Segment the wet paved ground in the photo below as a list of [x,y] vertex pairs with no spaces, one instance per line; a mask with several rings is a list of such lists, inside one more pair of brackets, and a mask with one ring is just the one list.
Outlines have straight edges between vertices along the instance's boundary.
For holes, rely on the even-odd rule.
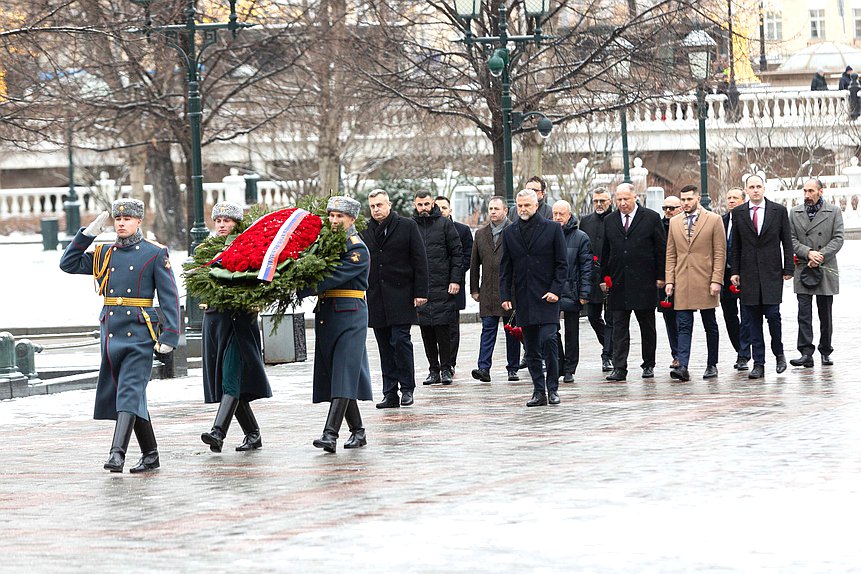
[[[310,446],[322,429],[327,405],[310,405],[310,363],[270,367],[275,398],[255,404],[263,431],[264,449],[251,453],[210,453],[197,436],[210,427],[216,406],[203,405],[199,370],[185,378],[151,383],[150,406],[161,452],[162,470],[148,476],[103,472],[113,425],[91,419],[93,390],[0,402],[0,565],[2,572],[170,571],[350,572],[721,572],[829,573],[861,571],[858,519],[861,514],[861,377],[854,361],[859,347],[857,297],[861,288],[851,287],[836,299],[836,366],[793,369],[777,376],[770,358],[764,382],[753,382],[729,369],[733,357],[724,338],[719,380],[672,383],[668,376],[669,357],[663,331],[659,331],[659,368],[655,381],[642,381],[635,370],[627,383],[606,383],[599,369],[597,345],[587,323],[581,323],[581,364],[575,384],[561,386],[562,405],[526,409],[531,384],[500,381],[482,385],[468,376],[477,352],[479,325],[464,325],[459,374],[451,387],[419,387],[414,407],[383,411],[361,404],[370,439],[367,448],[328,455]],[[796,335],[794,297],[788,294],[784,306],[784,344],[791,359]],[[703,335],[697,326],[691,373],[702,373]],[[368,342],[375,382],[380,379],[372,336]],[[860,271],[849,269],[841,279],[861,287]],[[234,425],[226,442],[237,445],[242,438]],[[634,330],[631,360],[638,363],[638,336]],[[415,331],[417,365],[426,363]],[[137,446],[132,444],[130,463],[138,458]]]

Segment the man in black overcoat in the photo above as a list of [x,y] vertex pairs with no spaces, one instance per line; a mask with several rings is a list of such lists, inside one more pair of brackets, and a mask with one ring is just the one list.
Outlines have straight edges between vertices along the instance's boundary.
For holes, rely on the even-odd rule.
[[[428,271],[425,247],[417,225],[412,219],[402,217],[392,210],[391,200],[383,189],[375,189],[368,195],[371,219],[361,236],[370,253],[370,270],[367,296],[369,315],[369,326],[373,329],[379,349],[383,384],[383,400],[376,408],[392,408],[412,405],[414,401],[415,379],[414,353],[410,334],[411,326],[418,323],[417,308],[428,301]],[[399,385],[401,394],[399,399],[398,392]]]
[[[516,324],[522,328],[528,369],[533,381],[534,390],[532,398],[526,403],[528,407],[559,403],[558,386],[559,366],[556,333],[559,328],[560,300],[568,274],[566,246],[561,226],[537,213],[538,199],[534,191],[526,189],[516,194],[518,220],[503,231],[503,252],[500,267],[500,294],[503,310],[510,311],[513,307],[512,292],[516,301]],[[546,379],[542,368],[546,366]]]
[[744,191],[740,188],[732,188],[727,191],[726,197],[727,205],[727,213],[722,216],[727,240],[725,277],[721,293],[720,303],[729,340],[738,354],[734,368],[740,371],[746,371],[751,357],[751,352],[749,338],[749,321],[746,309],[740,305],[739,294],[734,292],[731,288],[732,240],[732,224],[731,213],[733,209],[745,201]]
[[[463,278],[460,283],[460,289],[456,297],[458,311],[464,310],[466,306],[466,276],[470,268],[472,249],[474,240],[470,227],[453,219],[451,203],[446,196],[436,196],[435,203],[440,209],[442,215],[452,221],[460,239],[462,247],[462,262]],[[457,320],[450,325],[452,366],[452,372],[454,373],[457,362],[460,338],[460,318],[458,313]]]
[[579,226],[580,230],[586,233],[589,238],[596,263],[592,278],[592,287],[590,299],[586,306],[588,320],[602,348],[602,371],[607,372],[612,371],[612,315],[606,308],[606,294],[598,287],[601,281],[599,260],[602,253],[605,232],[604,227],[604,220],[613,213],[610,191],[602,187],[595,189],[592,193],[592,204],[595,211],[582,217]]
[[750,341],[754,367],[750,370],[749,378],[756,379],[764,377],[765,347],[762,327],[764,318],[768,321],[771,338],[771,349],[776,358],[776,373],[782,373],[787,367],[782,341],[782,327],[779,307],[782,300],[783,282],[792,279],[794,270],[791,228],[786,208],[764,198],[764,181],[759,175],[749,175],[745,181],[745,190],[750,200],[732,210],[732,283],[741,288],[740,301],[748,312]]
[[413,218],[417,224],[425,246],[428,271],[428,302],[418,310],[418,318],[424,346],[429,365],[429,375],[422,384],[441,383],[446,386],[452,383],[452,366],[450,325],[458,319],[457,298],[463,278],[461,241],[451,220],[442,216],[440,209],[436,206],[430,193],[426,191],[419,191],[415,197]]
[[640,326],[641,333],[643,378],[654,378],[656,344],[655,310],[656,294],[655,287],[664,287],[666,241],[663,226],[657,213],[637,205],[633,185],[624,182],[616,188],[615,195],[617,211],[605,220],[605,235],[601,259],[601,289],[608,293],[608,306],[613,316],[613,369],[606,379],[612,381],[624,381],[627,377],[627,361],[630,344],[629,322],[632,310]]

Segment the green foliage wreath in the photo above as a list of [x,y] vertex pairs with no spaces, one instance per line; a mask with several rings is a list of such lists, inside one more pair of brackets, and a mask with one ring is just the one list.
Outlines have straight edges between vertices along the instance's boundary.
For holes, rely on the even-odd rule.
[[[273,282],[257,280],[257,271],[231,272],[217,265],[206,266],[226,248],[228,239],[236,236],[211,236],[198,246],[193,255],[193,261],[183,265],[187,293],[212,308],[250,312],[267,309],[278,316],[292,311],[300,302],[296,292],[314,286],[333,272],[346,248],[346,231],[341,229],[333,229],[327,218],[326,207],[328,198],[306,197],[297,206],[321,217],[323,225],[317,240],[296,259],[287,259],[279,264]],[[269,211],[255,206],[234,229],[239,234]]]

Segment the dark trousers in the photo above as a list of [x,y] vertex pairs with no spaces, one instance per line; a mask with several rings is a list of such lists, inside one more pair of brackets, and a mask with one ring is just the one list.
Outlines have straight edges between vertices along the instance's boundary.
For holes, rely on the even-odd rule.
[[[501,318],[504,324],[507,319],[496,316],[489,316],[487,317],[482,317],[482,330],[480,338],[480,345],[477,366],[480,369],[484,369],[489,371],[492,365],[492,358],[497,338],[499,321]],[[505,336],[507,359],[507,371],[518,371],[520,358],[520,343],[517,338],[505,331]]]
[[593,303],[591,302],[586,305],[587,316],[590,324],[596,335],[600,345],[602,346],[602,359],[608,360],[612,358],[613,350],[613,324],[612,315],[609,311],[605,311],[603,303]]
[[[630,338],[629,323],[632,310],[612,310],[613,320],[613,365],[615,369],[627,372],[627,361],[630,345]],[[641,332],[642,360],[641,368],[654,368],[655,364],[656,344],[656,333],[655,310],[652,306],[648,308],[633,310],[639,324]]]
[[429,366],[430,372],[451,371],[452,366],[450,336],[450,325],[446,324],[445,325],[425,326],[420,327],[424,347]]
[[[534,392],[539,393],[558,390],[558,381],[559,373],[557,340],[556,333],[559,327],[558,323],[546,323],[548,324],[531,325],[522,327],[524,343],[526,352],[525,357],[530,375],[533,381]],[[546,378],[543,372],[546,366]]]
[[406,324],[404,325],[395,325],[373,329],[379,350],[383,384],[383,394],[397,393],[399,385],[401,391],[413,392],[415,388],[415,376],[414,355],[410,332],[412,325]]
[[559,359],[559,369],[562,374],[575,374],[579,361],[579,311],[565,311],[562,313],[564,320],[564,345],[562,333],[557,330],[557,340]]
[[[675,310],[678,330],[678,358],[680,365],[687,368],[689,365],[694,317],[694,310]],[[719,335],[715,309],[701,309],[700,314],[706,335],[707,349],[707,366],[716,366],[718,361]]]
[[457,363],[457,358],[460,340],[460,329],[459,314],[458,317],[458,322],[452,323],[449,325],[451,366],[454,367]]
[[661,312],[662,313],[666,329],[669,344],[671,351],[671,355],[674,360],[679,359],[679,332],[677,322],[677,313],[675,309],[666,309]]
[[[803,294],[797,294],[798,304],[798,321],[799,329],[797,343],[798,350],[803,354],[812,355],[814,351],[812,305],[813,295]],[[833,295],[816,295],[816,303],[820,326],[820,336],[818,350],[823,355],[829,355],[834,351],[831,344],[833,330],[832,315]]]
[[741,305],[747,308],[747,314],[749,318],[749,334],[753,361],[755,365],[765,365],[765,346],[763,332],[763,317],[767,320],[769,330],[771,338],[771,350],[775,356],[784,354],[782,339],[782,326],[779,305]]
[[751,352],[749,336],[749,319],[747,310],[744,306],[739,304],[739,296],[731,292],[727,286],[723,286],[721,290],[720,302],[728,336],[732,345],[739,357],[746,360],[751,359]]

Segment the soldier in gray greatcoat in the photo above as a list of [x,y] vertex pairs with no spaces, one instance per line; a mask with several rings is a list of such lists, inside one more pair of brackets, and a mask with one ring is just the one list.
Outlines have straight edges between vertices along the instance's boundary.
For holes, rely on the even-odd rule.
[[368,444],[356,400],[373,400],[366,343],[368,324],[368,311],[365,296],[368,286],[370,259],[368,250],[355,229],[354,223],[361,205],[350,197],[332,196],[326,206],[332,226],[347,228],[346,248],[339,265],[331,275],[319,283],[315,289],[301,292],[302,297],[316,292],[319,298],[315,313],[315,354],[313,384],[313,403],[331,402],[322,437],[313,441],[314,446],[334,454],[342,422],[345,417],[352,433],[344,448],[358,448]]
[[[230,311],[207,307],[203,322],[203,371],[204,397],[206,403],[220,403],[211,431],[201,434],[201,439],[214,452],[221,452],[231,421],[235,417],[245,435],[244,441],[234,449],[241,452],[262,448],[262,440],[258,423],[250,405],[250,401],[273,396],[263,362],[261,339],[256,312]],[[226,246],[236,237],[234,228],[243,219],[243,207],[233,202],[220,202],[213,206],[212,215],[217,235],[228,236]]]
[[823,183],[817,179],[810,179],[803,185],[804,203],[792,208],[789,214],[790,227],[793,249],[797,261],[794,272],[794,289],[798,302],[798,322],[799,330],[797,342],[800,358],[789,360],[793,366],[813,367],[814,345],[812,303],[815,295],[820,325],[820,335],[818,349],[821,355],[823,365],[831,365],[833,323],[832,318],[833,297],[839,293],[839,276],[836,256],[844,244],[844,225],[840,208],[823,200]]
[[[112,472],[122,472],[131,434],[134,429],[143,456],[130,471],[134,473],[153,470],[159,467],[159,456],[147,406],[146,389],[151,374],[154,350],[159,353],[169,353],[177,346],[179,338],[179,304],[175,279],[166,247],[143,238],[140,226],[144,213],[144,203],[134,199],[120,199],[112,203],[111,213],[103,212],[86,228],[79,230],[61,258],[60,269],[71,274],[92,275],[98,286],[98,294],[104,297],[104,305],[99,317],[102,358],[96,394],[94,418],[116,420],[116,425],[109,457],[103,468]],[[98,244],[93,252],[86,250],[107,224],[109,216],[113,217],[117,239],[113,245]],[[157,291],[164,320],[161,324],[154,306],[153,297]]]

